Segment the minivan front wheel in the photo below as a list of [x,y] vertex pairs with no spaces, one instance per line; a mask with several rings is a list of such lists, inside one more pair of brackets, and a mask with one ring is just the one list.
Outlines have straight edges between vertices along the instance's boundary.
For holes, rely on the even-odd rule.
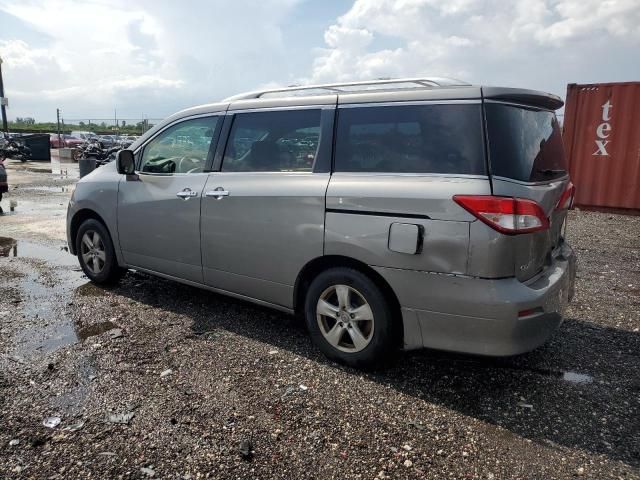
[[118,266],[114,248],[109,234],[105,226],[100,222],[94,219],[88,219],[81,224],[76,236],[76,250],[81,268],[88,278],[95,283],[102,284],[111,284],[117,282],[126,271]]
[[325,270],[313,280],[307,291],[305,302],[305,315],[307,326],[313,341],[327,357],[340,363],[359,368],[372,368],[388,360],[395,346],[391,310],[384,294],[372,280],[360,271],[350,268],[338,267]]

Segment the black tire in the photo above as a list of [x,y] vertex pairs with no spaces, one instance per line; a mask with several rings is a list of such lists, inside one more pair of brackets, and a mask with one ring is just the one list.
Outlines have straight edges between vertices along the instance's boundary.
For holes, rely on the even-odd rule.
[[[98,284],[111,285],[117,283],[127,271],[118,266],[114,248],[109,232],[103,224],[97,220],[93,219],[88,219],[83,222],[79,228],[75,239],[76,251],[80,265],[83,271],[91,281]],[[83,247],[83,239],[86,233],[90,239],[95,239],[94,234],[98,235],[97,249],[104,251],[104,260],[98,259],[98,267],[96,268],[91,258],[89,262],[93,264],[88,266],[84,253],[87,249],[86,243]]]
[[[355,368],[368,369],[384,366],[393,358],[399,344],[393,320],[393,311],[383,291],[367,276],[358,270],[342,267],[335,267],[320,273],[311,283],[306,293],[305,302],[305,320],[312,340],[325,355],[332,360]],[[329,295],[327,302],[336,307],[337,289],[332,293],[333,286],[346,286],[352,289],[350,295],[358,298],[352,304],[357,304],[363,300],[368,304],[373,318],[372,327],[368,327],[370,337],[365,347],[358,351],[351,334],[354,320],[347,319],[340,325],[346,325],[350,328],[343,331],[339,347],[332,345],[323,333],[332,328],[332,317],[317,314],[317,306],[322,295]],[[357,321],[357,325],[367,326],[368,322]],[[349,342],[353,344],[354,351],[343,351],[350,348]],[[365,332],[359,326],[358,332]],[[331,295],[335,295],[332,302]],[[334,321],[340,324],[339,320]]]

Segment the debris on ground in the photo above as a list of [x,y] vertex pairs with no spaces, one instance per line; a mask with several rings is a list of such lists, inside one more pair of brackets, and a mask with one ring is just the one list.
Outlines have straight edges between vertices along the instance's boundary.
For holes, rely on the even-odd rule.
[[[130,270],[116,287],[83,287],[88,284],[75,258],[57,248],[65,237],[64,205],[70,194],[40,194],[21,188],[14,194],[22,206],[16,214],[0,217],[2,236],[17,238],[17,256],[0,257],[0,312],[11,312],[0,317],[0,478],[211,478],[222,480],[242,478],[438,479],[466,478],[497,479],[640,479],[638,368],[640,345],[640,292],[637,278],[640,271],[640,216],[605,215],[586,211],[569,213],[567,238],[579,257],[576,295],[559,330],[538,350],[515,357],[491,359],[425,350],[402,355],[386,369],[366,373],[334,364],[314,348],[303,326],[281,313]],[[104,329],[87,341],[76,338],[83,328],[110,321],[123,331],[125,339],[111,340]],[[563,372],[581,372],[595,380],[581,383],[563,380]],[[53,430],[40,425],[45,415],[58,415],[63,421]],[[55,186],[54,179],[34,173],[29,181]],[[82,420],[84,424],[79,431],[64,430]],[[173,373],[160,381],[159,374],[171,366]],[[155,477],[149,477],[141,468],[153,469]],[[15,169],[10,178],[21,183]],[[2,199],[6,213],[9,199]]]
[[57,416],[49,416],[51,417],[46,417],[43,421],[43,425],[48,428],[54,428],[58,426],[61,422],[61,418]]
[[129,424],[135,415],[135,413],[133,412],[129,412],[127,413],[113,414],[109,414],[107,418],[108,422],[112,423],[121,424]]
[[122,329],[118,328],[115,328],[108,331],[107,332],[109,335],[111,339],[115,339],[123,337],[123,333]]
[[63,430],[66,431],[75,431],[79,430],[83,428],[85,424],[85,422],[81,420],[82,421],[79,421],[64,427]]
[[141,473],[142,473],[149,477],[153,477],[155,476],[155,472],[152,468],[148,467],[143,467],[140,469]]
[[239,449],[238,449],[240,454],[243,459],[248,460],[252,458],[253,456],[253,448],[252,443],[248,440],[242,440],[239,445]]

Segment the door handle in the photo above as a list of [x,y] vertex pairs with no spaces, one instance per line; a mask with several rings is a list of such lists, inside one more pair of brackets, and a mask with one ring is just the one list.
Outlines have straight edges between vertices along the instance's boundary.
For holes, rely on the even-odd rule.
[[177,193],[176,192],[176,196],[184,200],[188,200],[188,199],[193,197],[197,197],[197,192],[193,191],[189,188],[186,188],[181,191]]
[[224,190],[223,187],[218,187],[214,190],[210,190],[205,192],[205,196],[207,197],[211,197],[215,198],[219,200],[223,198],[224,197],[229,196],[229,191]]

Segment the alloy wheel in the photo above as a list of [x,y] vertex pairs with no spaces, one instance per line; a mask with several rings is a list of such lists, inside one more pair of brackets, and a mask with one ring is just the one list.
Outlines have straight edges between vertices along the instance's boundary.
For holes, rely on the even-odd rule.
[[359,352],[368,346],[373,337],[374,329],[374,317],[371,307],[362,294],[354,288],[346,285],[332,285],[321,294],[317,303],[316,312],[317,321],[322,334],[329,344],[341,351],[349,353]]
[[88,230],[84,234],[81,241],[81,255],[86,266],[95,275],[100,274],[104,268],[106,260],[106,250],[103,240],[97,232],[92,230]]

